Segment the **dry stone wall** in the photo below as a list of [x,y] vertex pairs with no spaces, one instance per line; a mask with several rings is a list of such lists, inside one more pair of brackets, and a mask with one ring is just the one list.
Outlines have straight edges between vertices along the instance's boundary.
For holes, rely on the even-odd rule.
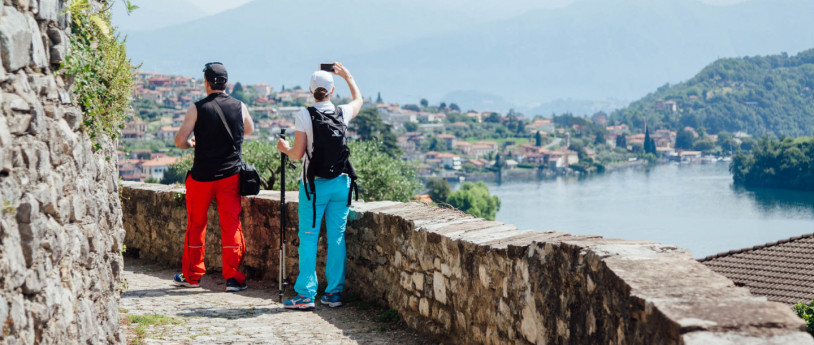
[[[686,251],[652,242],[604,239],[598,236],[578,236],[557,232],[521,231],[510,225],[478,219],[457,212],[418,204],[379,202],[354,204],[346,236],[348,247],[346,294],[395,308],[410,326],[445,343],[474,344],[814,344],[801,321],[785,306],[756,297],[695,261]],[[124,223],[128,252],[180,268],[186,219],[184,188],[126,182],[123,189]],[[259,196],[244,199],[242,218],[247,244],[244,268],[251,278],[276,279],[279,241],[279,193],[265,192]],[[297,223],[296,194],[287,194],[289,218],[286,233],[290,240],[286,261],[289,283],[297,276]],[[220,268],[220,248],[216,213],[211,209],[207,236],[206,263],[212,271]],[[324,260],[324,243],[320,245],[320,261]]]
[[86,134],[81,129],[83,114],[79,108],[71,104],[70,85],[56,72],[68,53],[69,20],[64,10],[67,2],[55,0],[6,0],[0,4],[0,200],[0,287],[0,344],[107,344],[124,343],[118,328],[118,303],[122,262],[120,247],[124,237],[122,226],[115,152],[112,141],[102,142],[103,149],[94,152]]

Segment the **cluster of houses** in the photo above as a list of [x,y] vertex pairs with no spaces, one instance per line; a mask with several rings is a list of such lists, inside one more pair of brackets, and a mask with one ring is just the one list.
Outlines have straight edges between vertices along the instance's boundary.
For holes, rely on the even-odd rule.
[[[188,108],[196,101],[206,96],[202,80],[191,77],[171,76],[155,73],[139,71],[135,75],[134,86],[134,98],[139,99],[144,99],[163,106],[173,108]],[[267,84],[259,84],[243,86],[251,89],[252,94],[256,97],[256,104],[273,104],[277,101],[273,97],[273,88]],[[301,98],[307,100],[309,93],[299,89],[279,93],[278,98],[282,96],[289,100]],[[227,91],[232,92],[235,85],[227,84]]]
[[[500,159],[502,169],[512,169],[521,164],[563,169],[580,161],[579,153],[568,149],[568,130],[561,128],[557,129],[550,119],[535,119],[525,124],[524,129],[532,137],[538,133],[546,137],[557,132],[566,137],[564,145],[535,146],[530,144],[518,145],[507,141],[502,148],[495,141],[459,140],[453,133],[456,127],[469,128],[471,122],[495,121],[493,113],[471,111],[463,113],[457,110],[445,109],[435,112],[423,111],[415,105],[382,104],[365,101],[365,107],[375,108],[383,121],[391,125],[395,131],[404,133],[397,138],[397,144],[405,154],[404,158],[422,162],[419,173],[423,175],[438,174],[455,174],[468,166],[481,169],[493,166],[498,152],[504,156]],[[189,77],[169,76],[154,73],[140,72],[136,76],[135,98],[148,100],[161,106],[162,116],[151,124],[137,119],[126,123],[121,136],[122,140],[160,140],[171,143],[184,120],[186,109],[205,96],[201,80]],[[267,84],[241,86],[252,94],[254,101],[250,110],[256,122],[257,134],[245,138],[251,140],[277,133],[282,128],[293,129],[295,114],[302,110],[303,106],[283,106],[283,102],[294,105],[312,103],[313,99],[309,92],[300,88],[288,89],[277,93]],[[163,174],[176,159],[165,154],[133,151],[126,158],[124,153],[120,153],[120,176],[126,180],[162,179]],[[675,157],[679,160],[700,158],[701,152],[675,150],[676,131],[658,130],[650,134],[659,153],[667,157]],[[606,144],[615,148],[618,136],[624,136],[629,150],[633,145],[645,143],[645,134],[632,134],[626,125],[607,126],[608,118],[604,113],[597,113],[592,118],[593,122],[607,129]],[[676,102],[659,100],[658,108],[676,112]],[[471,119],[469,122],[448,122],[448,114],[462,114]],[[438,140],[431,151],[422,153],[422,146],[431,136]],[[595,154],[590,148],[582,152],[592,159]],[[510,116],[503,116],[498,121],[509,121]],[[228,85],[227,92],[232,92],[235,85]],[[579,132],[579,126],[575,125],[575,130]]]
[[180,159],[177,157],[171,157],[161,153],[154,153],[148,150],[133,150],[129,155],[122,151],[117,151],[118,157],[118,166],[120,178],[125,181],[141,181],[152,180],[159,181],[164,177],[164,173],[168,170],[170,166],[176,163]]

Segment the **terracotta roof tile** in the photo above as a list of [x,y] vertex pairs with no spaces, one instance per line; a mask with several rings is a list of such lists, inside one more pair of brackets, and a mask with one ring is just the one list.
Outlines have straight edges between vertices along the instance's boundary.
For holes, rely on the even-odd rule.
[[814,297],[814,233],[741,249],[733,250],[711,256],[698,260],[714,271],[723,275],[734,281],[737,285],[747,287],[753,294],[767,297],[769,300],[792,305],[798,302],[810,302]]

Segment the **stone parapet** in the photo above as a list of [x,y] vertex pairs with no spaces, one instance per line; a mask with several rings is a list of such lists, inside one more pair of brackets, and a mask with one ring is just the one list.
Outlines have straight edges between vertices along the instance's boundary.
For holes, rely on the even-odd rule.
[[[804,323],[785,306],[756,297],[694,260],[685,250],[652,242],[605,239],[598,236],[576,236],[559,232],[520,231],[511,225],[478,219],[456,211],[412,203],[377,202],[354,204],[346,234],[348,249],[346,293],[396,309],[411,327],[446,343],[476,344],[814,344],[814,340],[804,331]],[[126,182],[122,191],[127,250],[151,260],[180,267],[186,221],[184,188]],[[247,244],[243,270],[252,278],[276,279],[279,241],[279,193],[265,192],[243,200],[242,220]],[[289,283],[297,274],[297,196],[292,193],[286,195],[289,216],[286,236],[290,239],[286,261]],[[210,210],[205,263],[216,271],[221,265],[216,211]],[[324,262],[324,238],[320,244],[320,263]]]

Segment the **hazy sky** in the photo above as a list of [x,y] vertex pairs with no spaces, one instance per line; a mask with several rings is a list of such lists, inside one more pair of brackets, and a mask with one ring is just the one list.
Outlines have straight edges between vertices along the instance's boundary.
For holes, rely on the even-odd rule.
[[228,1],[216,0],[195,0],[194,2],[200,9],[209,14],[213,14],[221,12],[229,9],[238,7],[242,5],[251,1],[252,0],[232,0]]
[[[218,13],[228,9],[235,8],[252,1],[253,0],[233,0],[229,1],[215,0],[195,0],[195,4],[198,5],[201,9],[210,14]],[[579,0],[505,0],[503,1],[521,2],[532,2],[545,3],[544,7],[558,7],[570,4]],[[698,1],[709,4],[718,5],[727,5],[742,2],[748,0],[698,0]],[[263,0],[255,0],[258,1],[265,1]]]
[[[271,1],[269,0],[234,0],[228,1],[214,0],[133,0],[131,1],[141,8],[129,16],[125,15],[119,1],[114,1],[114,24],[124,30],[149,30],[178,24],[210,15],[212,15],[241,6],[253,1]],[[556,8],[566,6],[580,0],[504,0],[499,7],[485,11],[497,17],[517,15],[527,11],[543,8]],[[465,5],[468,1],[464,0],[445,0],[444,5],[456,7],[460,6],[464,12],[476,18],[485,15],[476,8],[467,9]],[[728,5],[749,0],[670,0],[674,1],[697,1],[714,5]],[[402,0],[379,0],[383,1],[404,1]]]

